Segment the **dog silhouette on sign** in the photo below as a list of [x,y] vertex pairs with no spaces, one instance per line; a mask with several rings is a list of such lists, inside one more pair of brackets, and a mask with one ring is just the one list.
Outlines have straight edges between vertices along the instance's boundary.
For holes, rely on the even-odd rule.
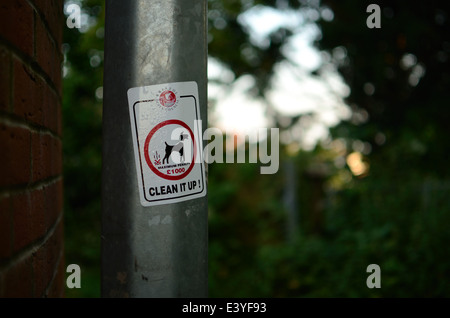
[[183,140],[187,139],[189,135],[181,133],[180,136],[180,141],[174,145],[170,145],[165,142],[166,147],[165,148],[165,155],[162,162],[164,165],[165,161],[169,164],[169,159],[172,153],[175,152],[179,152],[181,158],[181,162],[184,162],[184,147]]

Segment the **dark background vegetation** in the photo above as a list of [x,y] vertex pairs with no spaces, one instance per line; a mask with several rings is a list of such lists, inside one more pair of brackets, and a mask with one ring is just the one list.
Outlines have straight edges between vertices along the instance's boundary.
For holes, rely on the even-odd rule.
[[[347,56],[342,60],[333,62],[351,90],[346,102],[352,108],[352,116],[331,129],[331,137],[340,147],[326,146],[320,143],[311,151],[288,151],[289,145],[280,145],[280,171],[274,175],[260,175],[258,166],[253,164],[211,164],[209,168],[209,295],[213,297],[450,297],[450,230],[449,105],[450,71],[449,67],[450,39],[449,13],[444,2],[422,2],[398,1],[378,4],[382,7],[381,29],[367,29],[367,1],[229,0],[209,0],[209,31],[210,35],[209,54],[233,71],[236,80],[245,74],[255,77],[255,88],[249,93],[263,100],[271,86],[275,66],[282,61],[289,61],[281,49],[295,33],[295,29],[281,28],[270,35],[266,46],[260,47],[250,41],[248,31],[238,21],[238,15],[257,5],[269,6],[279,10],[298,10],[300,15],[311,9],[319,13],[326,7],[334,12],[333,20],[319,18],[308,22],[317,24],[322,33],[314,45],[320,50],[332,54],[336,47],[344,48]],[[66,73],[64,80],[64,158],[66,263],[78,263],[82,269],[82,289],[66,291],[68,297],[100,297],[100,252],[101,122],[102,100],[104,1],[86,0],[81,5],[93,25],[85,32],[64,28],[64,48]],[[358,176],[352,174],[348,165],[336,165],[337,161],[359,150],[362,143],[371,150],[362,154],[363,162],[369,169]],[[377,263],[381,268],[381,289],[366,288],[366,266]],[[292,117],[289,125],[282,124],[277,113],[271,110],[275,127],[288,131],[303,115]],[[320,67],[309,75],[321,78]],[[407,64],[405,56],[412,57]]]

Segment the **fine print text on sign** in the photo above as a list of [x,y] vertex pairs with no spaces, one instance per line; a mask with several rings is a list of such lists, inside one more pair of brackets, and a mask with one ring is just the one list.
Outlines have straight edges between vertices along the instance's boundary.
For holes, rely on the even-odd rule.
[[201,197],[206,195],[206,184],[202,150],[202,137],[200,123],[200,109],[197,82],[178,82],[132,88],[128,89],[128,97],[132,134],[141,205],[146,206],[174,203]]

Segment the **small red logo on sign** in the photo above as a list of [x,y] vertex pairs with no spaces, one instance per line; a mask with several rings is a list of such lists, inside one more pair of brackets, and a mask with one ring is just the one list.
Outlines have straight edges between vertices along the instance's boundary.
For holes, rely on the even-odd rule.
[[162,105],[166,107],[172,107],[176,102],[177,101],[175,93],[171,91],[167,90],[166,90],[162,92],[159,97],[159,101],[161,104]]

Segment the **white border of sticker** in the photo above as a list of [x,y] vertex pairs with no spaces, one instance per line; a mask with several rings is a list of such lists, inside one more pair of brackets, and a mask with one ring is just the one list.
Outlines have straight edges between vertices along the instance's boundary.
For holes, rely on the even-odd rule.
[[[196,82],[177,82],[131,88],[127,91],[133,144],[141,206],[151,206],[181,202],[205,196],[207,192],[207,185],[205,173],[205,165],[203,159],[203,148],[199,98],[198,97],[198,87]],[[196,157],[192,170],[183,178],[179,180],[167,180],[163,177],[157,175],[147,162],[149,154],[144,151],[148,145],[144,146],[147,136],[158,126],[168,121],[185,123],[193,133]],[[170,93],[168,102],[164,97],[161,102],[159,96],[167,91]],[[169,194],[165,193],[165,189],[177,189]],[[154,199],[148,198],[155,195]],[[167,108],[163,102],[167,102]],[[167,125],[177,125],[172,123]]]

